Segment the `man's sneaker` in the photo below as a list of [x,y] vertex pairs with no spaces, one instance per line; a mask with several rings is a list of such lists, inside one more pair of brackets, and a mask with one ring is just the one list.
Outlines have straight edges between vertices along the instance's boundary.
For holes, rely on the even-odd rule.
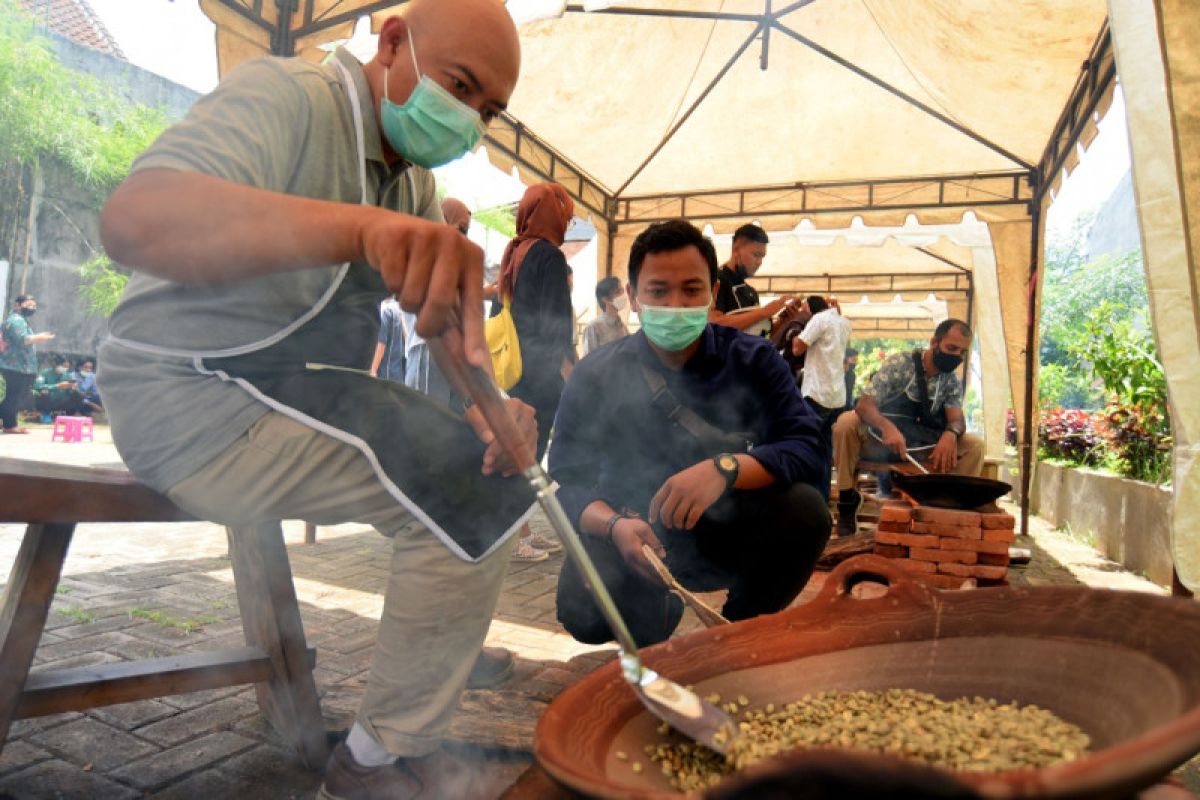
[[535,533],[527,540],[532,547],[550,553],[555,553],[563,550],[563,545],[555,540],[538,533]]
[[345,742],[337,744],[327,764],[324,782],[317,795],[318,800],[401,800],[437,798],[486,797],[490,779],[478,769],[478,765],[464,760],[440,749],[422,757],[402,758],[388,765],[376,767],[363,767],[354,760]]
[[515,560],[529,562],[539,562],[549,559],[549,553],[533,546],[528,538],[521,538],[513,552],[512,558]]
[[496,687],[504,683],[512,674],[514,670],[514,658],[512,653],[504,648],[494,647],[483,647],[476,659],[468,678],[467,689],[487,689]]
[[418,797],[423,789],[423,783],[404,758],[391,764],[377,767],[365,767],[358,764],[353,758],[348,747],[343,741],[335,747],[327,763],[324,781],[317,795],[318,800],[381,800],[385,798],[400,800]]
[[857,530],[857,514],[862,505],[863,501],[861,494],[855,489],[839,490],[837,506],[838,511],[836,532],[839,537],[856,535]]

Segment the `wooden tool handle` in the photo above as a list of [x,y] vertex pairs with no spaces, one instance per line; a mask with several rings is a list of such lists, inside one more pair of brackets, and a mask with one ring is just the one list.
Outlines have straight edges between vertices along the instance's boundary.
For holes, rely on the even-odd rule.
[[470,364],[466,358],[462,335],[459,329],[457,315],[453,315],[450,323],[440,336],[428,339],[427,343],[438,367],[461,395],[470,398],[479,409],[502,448],[507,452],[518,470],[523,473],[537,462],[534,453],[509,413],[499,389],[491,375],[484,369]]

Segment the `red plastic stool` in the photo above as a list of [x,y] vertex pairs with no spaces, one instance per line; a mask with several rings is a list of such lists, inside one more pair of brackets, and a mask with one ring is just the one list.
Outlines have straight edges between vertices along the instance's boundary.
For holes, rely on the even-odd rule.
[[88,441],[94,441],[93,430],[93,421],[90,417],[82,416],[68,416],[60,415],[55,418],[51,441],[61,441],[65,443],[74,442],[83,442],[84,435]]

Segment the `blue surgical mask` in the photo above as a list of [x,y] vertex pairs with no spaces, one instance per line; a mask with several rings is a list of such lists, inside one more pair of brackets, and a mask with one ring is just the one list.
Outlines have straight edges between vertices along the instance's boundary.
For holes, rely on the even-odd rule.
[[699,338],[708,322],[709,306],[661,307],[641,305],[639,315],[642,329],[651,342],[664,350],[672,352],[684,350]]
[[392,148],[409,162],[428,168],[439,166],[454,160],[472,148],[481,140],[486,128],[478,112],[464,104],[429,76],[421,73],[416,60],[411,31],[409,28],[408,37],[414,70],[420,79],[406,102],[400,106],[387,98],[388,74],[385,67],[384,82],[385,95],[381,102],[381,121],[383,132]]

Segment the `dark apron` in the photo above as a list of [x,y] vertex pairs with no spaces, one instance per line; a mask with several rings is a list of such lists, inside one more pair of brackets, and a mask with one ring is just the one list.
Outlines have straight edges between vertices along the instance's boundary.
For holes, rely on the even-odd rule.
[[[908,452],[921,459],[937,444],[945,430],[944,410],[934,415],[929,405],[928,386],[920,359],[920,351],[914,351],[912,357],[920,400],[915,402],[904,391],[879,407],[879,411],[890,420],[905,437]],[[861,456],[863,460],[898,463],[906,460],[882,445],[879,441],[871,439],[864,446]]]
[[488,554],[506,535],[513,533],[536,498],[524,478],[504,478],[480,474],[485,447],[464,420],[430,398],[396,383],[371,377],[368,372],[380,323],[379,302],[388,293],[379,274],[367,265],[353,264],[330,302],[310,321],[276,344],[243,356],[203,359],[203,368],[242,386],[275,410],[360,449],[367,456],[383,486],[426,525],[459,557],[474,561]]

